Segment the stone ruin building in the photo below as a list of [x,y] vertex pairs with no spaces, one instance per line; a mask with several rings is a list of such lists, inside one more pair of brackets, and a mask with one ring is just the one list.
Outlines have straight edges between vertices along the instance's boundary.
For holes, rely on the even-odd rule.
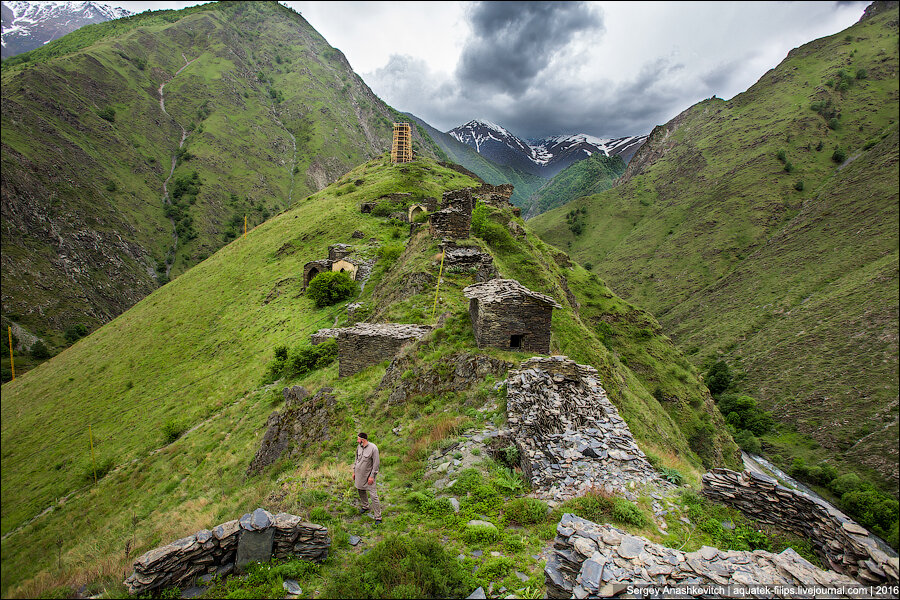
[[360,269],[364,263],[348,258],[354,253],[354,247],[347,244],[335,244],[329,247],[329,251],[328,258],[312,261],[305,264],[303,269],[304,273],[304,290],[314,277],[322,272],[330,271],[345,272],[349,275],[351,279],[356,280]]
[[449,207],[433,213],[430,216],[430,228],[432,236],[437,239],[465,239],[470,236],[471,224],[471,212],[467,212],[457,207]]
[[517,281],[509,279],[493,279],[487,282],[474,284],[465,288],[462,293],[470,300],[469,311],[478,347],[488,347],[549,355],[552,315],[553,308],[563,308],[551,297],[528,289]]
[[396,356],[404,346],[423,337],[431,331],[431,327],[407,324],[385,323],[359,323],[351,327],[320,330],[311,336],[311,342],[315,345],[329,338],[337,338],[339,366],[339,377],[349,376],[365,368]]
[[514,191],[514,186],[510,184],[499,185],[495,186],[485,183],[474,190],[475,196],[484,203],[501,208],[510,206],[510,199]]
[[478,246],[462,246],[451,241],[439,244],[444,254],[444,269],[474,272],[476,282],[483,282],[497,277],[497,270],[493,263],[493,258],[489,253],[483,252]]
[[477,201],[477,199],[473,194],[473,188],[465,188],[444,192],[442,196],[441,208],[457,208],[471,215]]

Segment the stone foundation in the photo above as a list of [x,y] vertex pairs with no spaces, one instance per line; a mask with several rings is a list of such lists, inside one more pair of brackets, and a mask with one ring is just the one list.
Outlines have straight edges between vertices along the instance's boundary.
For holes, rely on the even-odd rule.
[[[696,552],[685,552],[664,547],[605,524],[597,524],[567,513],[563,515],[558,525],[552,553],[545,567],[547,598],[597,598],[614,596],[624,593],[628,585],[687,586],[746,586],[763,585],[772,586],[773,594],[749,593],[745,597],[813,597],[807,594],[799,594],[790,589],[800,587],[847,587],[847,593],[827,597],[855,597],[850,590],[859,588],[858,582],[844,575],[820,569],[789,548],[778,554],[762,551],[722,551],[705,545]],[[697,595],[676,588],[667,594],[652,597],[692,598]],[[703,594],[705,598],[732,597],[723,588],[721,593]],[[866,593],[857,597],[874,597]],[[892,597],[886,593],[878,597]]]
[[227,522],[147,552],[135,561],[133,572],[124,582],[129,594],[136,595],[165,586],[184,586],[199,577],[230,574],[252,560],[265,561],[273,557],[280,558],[294,557],[321,563],[327,556],[331,543],[327,529],[323,526],[302,521],[300,517],[284,513],[274,515],[258,507],[253,513],[246,513],[240,519]]
[[793,532],[812,541],[817,553],[826,565],[867,585],[898,584],[898,559],[896,555],[890,556],[880,549],[868,531],[831,506],[802,492],[782,487],[774,479],[749,471],[741,473],[724,469],[714,469],[702,477],[704,495],[715,501],[734,506],[752,518]]
[[406,344],[424,337],[432,329],[427,326],[385,323],[376,324],[370,323],[359,323],[355,326],[334,330],[337,334],[339,365],[339,377],[349,376],[365,368],[396,356]]
[[661,479],[636,444],[628,427],[608,398],[593,367],[577,364],[563,355],[545,358],[535,357],[523,362],[517,370],[509,371],[507,378],[507,424],[525,462],[522,466],[538,496],[558,500],[579,496],[593,489],[633,497],[631,490],[650,484],[658,488],[671,488],[670,484]]

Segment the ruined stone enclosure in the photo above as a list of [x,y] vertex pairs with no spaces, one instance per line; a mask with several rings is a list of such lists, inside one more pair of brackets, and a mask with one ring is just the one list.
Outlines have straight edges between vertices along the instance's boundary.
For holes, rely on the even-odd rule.
[[471,213],[455,207],[449,207],[431,214],[430,219],[431,233],[434,238],[439,239],[465,239],[469,237],[471,226]]
[[349,258],[354,251],[354,247],[347,244],[335,244],[329,247],[328,258],[308,262],[304,266],[303,284],[305,289],[316,275],[328,271],[334,271],[345,272],[349,275],[351,279],[356,280],[360,267],[363,266],[359,261]]
[[360,323],[355,326],[333,330],[337,332],[339,367],[339,377],[350,376],[365,368],[396,356],[404,346],[423,337],[432,330],[428,326],[388,323]]
[[549,355],[553,308],[563,308],[551,297],[528,289],[517,281],[509,279],[494,279],[469,286],[462,290],[466,298],[470,299],[469,313],[478,347],[490,346],[502,349]]

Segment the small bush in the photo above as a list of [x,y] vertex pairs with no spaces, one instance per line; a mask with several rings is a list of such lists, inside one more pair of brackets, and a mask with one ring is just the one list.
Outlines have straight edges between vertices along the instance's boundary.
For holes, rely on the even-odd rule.
[[358,284],[350,278],[348,274],[344,272],[327,271],[314,276],[307,289],[307,295],[315,304],[317,308],[321,308],[333,305],[344,300],[351,298],[358,293]]
[[521,525],[537,524],[546,521],[547,515],[547,504],[540,500],[533,498],[516,498],[505,505],[504,513],[510,522]]
[[499,530],[495,527],[491,527],[483,525],[467,525],[463,532],[463,538],[467,543],[472,544],[488,545],[499,541],[500,537]]
[[565,512],[570,512],[582,518],[596,522],[600,522],[607,515],[611,513],[613,506],[613,500],[605,495],[598,492],[594,492],[566,501],[562,506]]
[[795,168],[791,162],[786,162],[784,165],[784,171],[789,173],[793,172]]
[[837,130],[839,127],[839,122],[837,118],[833,117],[828,120],[828,124],[829,128],[833,130]]
[[707,386],[713,396],[715,396],[725,391],[731,385],[732,377],[729,367],[724,361],[718,361],[711,366],[706,375],[705,380]]
[[752,454],[759,454],[761,451],[761,441],[750,431],[741,429],[736,432],[733,437],[736,444],[743,450]]
[[276,347],[274,360],[267,366],[267,380],[272,381],[284,377],[302,377],[311,372],[329,366],[337,357],[337,342],[333,339],[329,339],[314,346],[301,346],[288,353],[287,347],[282,346]]
[[839,147],[836,148],[831,157],[834,162],[839,163],[843,163],[846,159],[846,151]]
[[515,247],[515,243],[507,228],[502,225],[490,219],[490,209],[482,203],[478,202],[472,214],[471,225],[471,230],[474,235],[486,241],[489,245],[498,249],[510,249]]
[[385,271],[390,270],[399,258],[405,248],[402,244],[387,244],[378,248],[377,254],[380,261],[381,260],[384,267]]
[[68,343],[72,344],[79,339],[87,335],[88,331],[87,327],[82,324],[76,324],[68,327],[64,333],[64,337]]
[[778,151],[776,156],[779,161],[783,163],[787,162],[786,161],[786,154],[785,150],[782,149]]
[[106,190],[110,192],[114,192],[118,190],[117,185],[115,181],[110,180],[107,184],[106,186]]
[[867,70],[862,68],[857,70],[856,75],[856,79],[858,80],[862,80],[867,78]]
[[760,409],[753,398],[745,395],[725,394],[719,400],[718,405],[720,412],[725,416],[726,422],[737,430],[747,430],[756,435],[762,435],[770,431],[774,424],[771,414]]
[[647,524],[647,518],[641,510],[633,503],[621,498],[616,498],[613,500],[612,515],[613,519],[622,523],[630,524],[639,527],[641,527]]
[[355,557],[346,568],[340,569],[331,577],[323,594],[324,598],[434,598],[467,597],[471,591],[468,581],[469,577],[461,565],[443,547],[437,540],[415,536],[411,537],[390,537],[380,542],[366,554]]
[[30,348],[30,353],[33,358],[38,360],[42,360],[49,359],[51,356],[50,352],[46,345],[41,340],[37,340]]
[[797,191],[803,191],[805,186],[803,180],[798,180],[794,185],[794,189]]
[[161,429],[163,437],[164,443],[169,444],[178,439],[187,429],[186,425],[180,420],[171,419],[164,424]]
[[503,467],[496,472],[495,485],[501,490],[509,494],[515,494],[524,490],[526,486],[524,481],[519,473],[509,468]]
[[103,109],[98,111],[97,110],[97,115],[101,118],[109,122],[115,122],[115,118],[116,112],[112,107],[107,107]]
[[660,473],[665,480],[675,485],[681,485],[684,481],[684,477],[681,472],[673,468],[669,468],[663,467],[660,471]]

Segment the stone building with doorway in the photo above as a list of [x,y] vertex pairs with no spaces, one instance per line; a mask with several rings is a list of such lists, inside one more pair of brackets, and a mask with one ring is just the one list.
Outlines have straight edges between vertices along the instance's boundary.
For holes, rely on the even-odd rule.
[[549,354],[553,308],[563,308],[552,297],[530,290],[514,279],[493,279],[486,282],[474,284],[463,289],[463,294],[470,300],[469,313],[478,347],[495,347],[500,349],[542,354]]
[[303,270],[303,283],[305,289],[316,275],[326,271],[346,272],[352,280],[356,280],[361,264],[350,257],[354,251],[354,246],[347,244],[334,244],[329,247],[328,258],[311,261],[305,264]]

